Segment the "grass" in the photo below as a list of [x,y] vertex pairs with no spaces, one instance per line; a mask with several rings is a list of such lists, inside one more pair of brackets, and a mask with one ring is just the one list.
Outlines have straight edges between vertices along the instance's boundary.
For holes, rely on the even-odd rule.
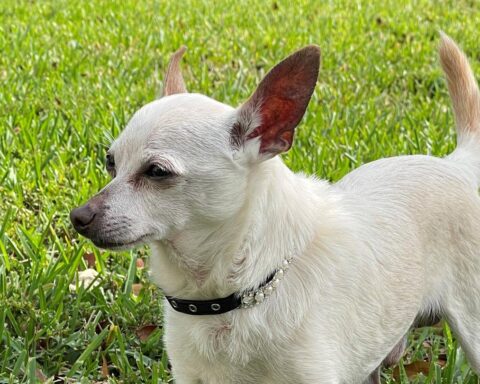
[[[162,348],[161,292],[149,283],[147,274],[137,259],[148,260],[148,250],[119,254],[99,251],[74,232],[68,221],[68,211],[101,188],[108,180],[103,161],[109,137],[116,136],[137,108],[156,97],[168,55],[184,43],[189,47],[184,63],[188,88],[236,106],[246,99],[267,70],[290,52],[310,42],[322,46],[323,66],[317,90],[297,134],[294,148],[284,158],[291,168],[335,181],[360,164],[385,156],[420,153],[443,156],[454,148],[454,130],[446,88],[437,63],[436,47],[440,28],[458,40],[472,59],[475,71],[480,74],[478,32],[478,5],[473,1],[278,1],[132,1],[2,0],[0,10],[0,383],[33,382],[169,382],[168,360]],[[407,354],[396,371],[383,372],[386,383],[479,383],[446,325],[413,332]],[[71,292],[69,286],[90,261],[100,274],[92,287]],[[425,374],[413,375],[414,362],[423,362]],[[148,338],[141,334],[154,330]]]

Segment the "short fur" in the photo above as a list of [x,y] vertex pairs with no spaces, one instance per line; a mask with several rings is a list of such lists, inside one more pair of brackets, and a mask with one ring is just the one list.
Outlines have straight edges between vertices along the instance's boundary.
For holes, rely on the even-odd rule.
[[[319,50],[312,46],[296,53],[293,66],[290,58],[278,65],[262,93],[262,100],[282,97],[292,114],[277,123],[273,121],[282,111],[275,109],[283,103],[248,103],[236,109],[198,94],[179,93],[179,73],[175,73],[174,94],[148,104],[137,112],[109,151],[115,158],[115,178],[107,185],[100,196],[71,213],[74,226],[100,246],[119,250],[148,242],[153,250],[150,263],[152,278],[168,295],[189,299],[213,299],[256,287],[290,255],[295,260],[276,292],[261,304],[251,309],[238,309],[222,315],[198,316],[177,313],[165,303],[165,341],[177,384],[370,383],[382,361],[398,360],[404,348],[404,336],[417,319],[443,315],[459,339],[473,369],[480,373],[480,201],[477,191],[480,180],[480,113],[478,88],[464,55],[450,39],[443,35],[440,50],[441,63],[446,73],[457,121],[458,148],[444,159],[427,156],[405,156],[379,160],[362,166],[334,184],[291,172],[276,154],[289,148],[299,113],[310,96],[318,69]],[[153,163],[171,171],[164,180],[139,175]],[[129,183],[133,174],[141,178],[141,183]],[[264,135],[260,126],[268,127],[268,134]]]

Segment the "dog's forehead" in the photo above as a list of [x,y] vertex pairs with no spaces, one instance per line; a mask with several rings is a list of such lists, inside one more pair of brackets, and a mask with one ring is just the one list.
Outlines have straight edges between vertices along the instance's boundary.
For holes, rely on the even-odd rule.
[[111,147],[114,152],[125,154],[130,157],[136,152],[160,149],[169,151],[181,146],[185,147],[189,143],[193,145],[208,142],[210,136],[215,133],[220,134],[228,132],[228,125],[234,114],[235,109],[227,105],[216,101],[203,95],[186,93],[169,96],[156,100],[144,106],[136,112],[124,130]]

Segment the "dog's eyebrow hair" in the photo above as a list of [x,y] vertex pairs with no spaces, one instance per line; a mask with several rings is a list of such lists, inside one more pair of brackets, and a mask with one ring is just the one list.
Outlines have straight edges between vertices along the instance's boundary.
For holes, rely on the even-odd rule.
[[152,155],[145,158],[144,163],[145,168],[153,163],[160,165],[170,172],[180,175],[183,173],[183,167],[182,167],[173,160],[170,159],[160,155]]
[[[147,170],[152,164],[157,164],[163,168],[167,171],[172,173],[172,176],[179,176],[182,174],[179,169],[173,166],[171,161],[161,156],[150,156],[145,159],[140,167],[129,179],[129,183],[133,185],[135,188],[139,188],[145,181],[144,174]],[[175,184],[175,177],[171,178],[167,178],[158,185],[159,188],[168,188]]]

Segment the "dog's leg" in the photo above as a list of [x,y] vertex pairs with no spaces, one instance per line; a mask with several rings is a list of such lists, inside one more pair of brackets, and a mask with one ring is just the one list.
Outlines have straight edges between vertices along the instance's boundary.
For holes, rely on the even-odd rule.
[[[479,241],[472,242],[472,246],[468,248],[466,252],[456,255],[455,262],[451,275],[451,279],[448,289],[443,294],[443,300],[439,303],[442,310],[446,320],[459,342],[466,355],[469,362],[475,372],[480,374],[480,264],[480,260],[477,255],[477,250],[480,245],[480,238]],[[477,232],[480,226],[474,228]]]
[[369,377],[363,384],[381,384],[380,375],[380,368],[379,366],[376,370],[371,373]]
[[383,361],[382,364],[384,367],[389,368],[397,364],[403,355],[407,344],[407,336],[404,336],[396,345]]
[[174,370],[173,374],[175,378],[174,384],[201,384],[203,383],[200,380],[193,378],[188,375],[185,375],[181,373],[183,372],[176,371]]
[[392,350],[383,361],[381,365],[371,373],[369,377],[363,384],[381,384],[380,376],[381,366],[388,368],[393,366],[397,364],[400,359],[403,355],[407,344],[407,336],[404,336],[395,346]]
[[465,295],[461,298],[458,298],[446,308],[445,313],[446,318],[449,325],[458,339],[473,369],[476,373],[480,374],[480,289],[480,285],[476,283],[477,288],[475,294]]

